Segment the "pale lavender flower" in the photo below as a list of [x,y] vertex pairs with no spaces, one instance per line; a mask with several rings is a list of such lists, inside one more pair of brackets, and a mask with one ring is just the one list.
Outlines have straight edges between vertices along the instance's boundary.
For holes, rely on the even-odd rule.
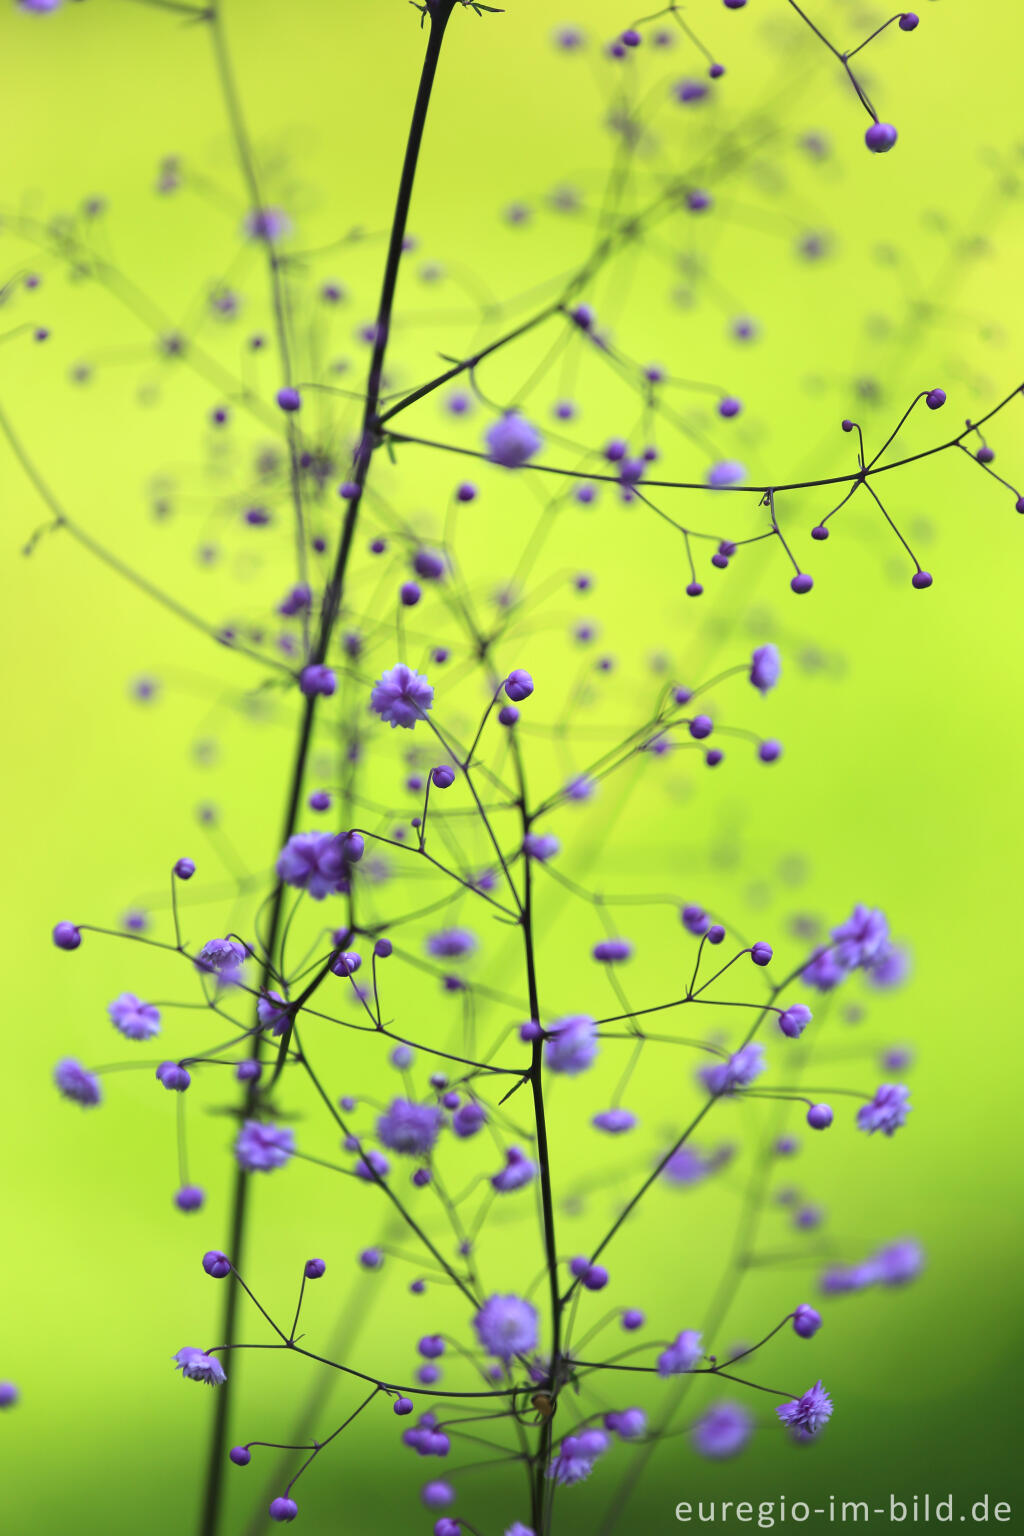
[[290,886],[307,891],[314,900],[321,900],[327,895],[345,890],[348,883],[348,862],[346,858],[345,839],[329,832],[315,831],[294,834],[287,842],[278,857],[275,868],[278,878]]
[[234,1152],[239,1165],[248,1172],[269,1171],[285,1166],[295,1151],[294,1134],[290,1128],[253,1120],[246,1120],[239,1132],[234,1145]]
[[247,952],[243,944],[236,940],[227,937],[222,939],[211,939],[204,944],[196,956],[194,964],[198,970],[206,974],[215,974],[222,983],[229,985],[237,981],[247,956]]
[[805,984],[823,992],[831,991],[843,981],[847,973],[840,964],[833,949],[828,947],[817,950],[801,973],[801,978]]
[[214,1386],[223,1384],[226,1379],[226,1374],[219,1360],[195,1347],[182,1347],[173,1357],[176,1363],[176,1369],[180,1370],[185,1378]]
[[905,949],[891,943],[886,943],[882,950],[869,964],[867,970],[867,980],[871,986],[881,989],[887,989],[901,985],[907,979],[910,969],[910,958]]
[[764,1051],[760,1043],[753,1041],[743,1046],[727,1060],[701,1070],[699,1076],[711,1093],[717,1095],[727,1094],[748,1086],[765,1070]]
[[91,1107],[99,1104],[102,1097],[99,1081],[95,1074],[91,1073],[75,1058],[65,1057],[58,1062],[54,1070],[53,1076],[56,1087],[62,1096],[80,1104],[84,1107]]
[[436,1142],[443,1122],[443,1113],[435,1105],[415,1103],[398,1097],[377,1121],[377,1133],[383,1145],[399,1154],[423,1157],[429,1154]]
[[491,425],[485,436],[491,459],[495,462],[509,468],[520,467],[536,454],[542,446],[542,438],[533,425],[514,412],[506,415]]
[[592,1124],[598,1129],[610,1134],[621,1134],[632,1130],[638,1124],[636,1115],[627,1109],[619,1107],[596,1113],[592,1119]]
[[693,1447],[699,1454],[709,1459],[726,1459],[737,1454],[745,1448],[753,1434],[754,1422],[748,1411],[741,1405],[727,1401],[713,1405],[694,1424],[690,1436]]
[[243,225],[243,231],[248,238],[272,243],[288,235],[292,229],[291,218],[279,207],[266,206],[252,210],[246,215]]
[[882,955],[888,944],[889,933],[887,920],[881,911],[857,903],[849,918],[832,930],[832,937],[835,941],[835,958],[841,968],[847,970],[869,967]]
[[734,485],[743,481],[746,475],[745,467],[739,461],[725,460],[713,464],[707,474],[707,485],[712,488],[722,488]]
[[259,1022],[263,1028],[271,1029],[274,1034],[278,1036],[282,1034],[291,1016],[287,1008],[286,1000],[277,991],[269,990],[257,1000],[257,1014]]
[[435,692],[426,677],[416,672],[403,663],[399,663],[384,673],[373,687],[371,694],[371,708],[392,727],[413,728],[432,706]]
[[537,1172],[536,1164],[517,1146],[510,1146],[506,1151],[506,1166],[490,1178],[493,1188],[500,1193],[512,1192],[532,1182]]
[[473,1318],[473,1326],[482,1347],[487,1353],[508,1362],[514,1355],[527,1353],[535,1349],[538,1339],[538,1313],[530,1303],[514,1295],[496,1295],[489,1297]]
[[427,937],[425,946],[428,954],[436,958],[460,958],[470,955],[477,947],[477,937],[469,930],[458,928],[442,930]]
[[762,694],[766,693],[777,685],[781,672],[781,662],[777,646],[769,643],[756,648],[752,654],[749,680]]
[[702,1334],[695,1330],[684,1330],[678,1334],[674,1342],[657,1357],[657,1373],[663,1377],[685,1373],[693,1369],[703,1356]]
[[859,1108],[857,1115],[857,1126],[869,1134],[879,1130],[889,1137],[906,1122],[907,1116],[911,1109],[909,1102],[909,1090],[902,1084],[883,1084],[878,1087],[872,1100]]
[[144,1040],[154,1037],[160,1030],[160,1012],[154,1005],[143,1002],[133,994],[124,991],[108,1005],[108,1015],[117,1030],[129,1039]]
[[876,1268],[879,1283],[889,1286],[903,1285],[916,1278],[922,1270],[924,1263],[924,1254],[919,1244],[909,1239],[889,1245],[878,1252],[873,1261]]
[[571,1076],[579,1075],[591,1066],[598,1053],[595,1022],[590,1016],[580,1015],[557,1020],[551,1025],[544,1049],[544,1061],[549,1070]]

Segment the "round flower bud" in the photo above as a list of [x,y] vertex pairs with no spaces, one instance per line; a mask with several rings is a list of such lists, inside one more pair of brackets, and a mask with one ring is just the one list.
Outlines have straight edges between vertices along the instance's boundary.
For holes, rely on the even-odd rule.
[[173,1061],[165,1061],[156,1070],[156,1077],[168,1091],[183,1092],[190,1086],[191,1078],[186,1068]]
[[287,413],[293,413],[299,411],[301,404],[301,397],[298,389],[291,386],[286,386],[277,390],[276,401],[280,409]]
[[773,955],[772,948],[766,941],[756,941],[751,948],[751,958],[754,964],[764,968],[771,960]]
[[414,1405],[412,1400],[407,1397],[398,1397],[393,1404],[393,1412],[398,1416],[406,1416],[414,1411]]
[[238,1063],[236,1067],[236,1079],[240,1082],[253,1082],[258,1081],[262,1074],[262,1063],[255,1059],[247,1059]]
[[795,1310],[793,1317],[793,1329],[798,1336],[805,1339],[811,1338],[822,1325],[822,1318],[816,1309],[808,1304],[801,1304]]
[[912,576],[912,586],[919,590],[929,588],[933,583],[933,578],[930,572],[920,569]]
[[7,1409],[12,1407],[17,1403],[19,1396],[18,1390],[14,1383],[7,1381],[0,1381],[0,1409]]
[[232,1463],[238,1466],[245,1466],[249,1464],[251,1460],[251,1453],[246,1446],[233,1446],[229,1452],[229,1458]]
[[503,685],[507,697],[515,703],[522,702],[534,692],[534,683],[529,673],[522,669],[517,668],[510,672]]
[[685,587],[686,595],[690,597],[699,597],[703,592],[703,588],[701,584],[694,579]]
[[932,410],[936,410],[940,408],[945,404],[947,396],[945,391],[940,388],[934,388],[927,393],[925,399],[927,407]]
[[80,929],[69,921],[61,921],[56,924],[52,931],[53,943],[59,948],[69,951],[76,949],[80,946],[82,939]]
[[392,942],[386,938],[380,938],[375,942],[374,949],[374,955],[378,958],[387,958],[392,954],[393,950]]
[[405,607],[411,607],[418,604],[422,595],[420,586],[414,581],[409,581],[401,585],[399,593],[401,605]]
[[811,537],[818,541],[826,541],[829,537],[829,530],[825,524],[820,524],[813,527],[811,531]]
[[459,502],[466,503],[473,501],[477,495],[477,488],[472,482],[462,482],[457,488],[456,493],[456,498]]
[[204,1254],[202,1261],[202,1266],[207,1275],[219,1279],[225,1278],[231,1271],[231,1263],[226,1254],[218,1250],[211,1250]]
[[322,1277],[326,1269],[326,1264],[322,1259],[314,1258],[306,1261],[304,1267],[304,1274],[306,1279],[311,1280],[316,1280]]
[[205,1193],[201,1187],[193,1185],[184,1185],[175,1192],[174,1201],[177,1208],[184,1212],[191,1212],[201,1208],[205,1199]]
[[498,719],[501,724],[509,727],[515,725],[518,721],[520,717],[520,711],[513,705],[505,705],[499,710]]
[[907,32],[915,30],[919,24],[919,16],[913,12],[901,13],[898,25],[900,30]]
[[819,1130],[827,1129],[832,1123],[834,1118],[832,1109],[826,1104],[813,1104],[809,1109],[806,1117],[807,1123],[810,1127]]
[[898,136],[896,128],[890,124],[874,122],[865,133],[865,143],[869,150],[875,153],[886,153],[895,145]]
[[173,873],[177,878],[187,881],[194,875],[196,867],[195,863],[192,859],[185,857],[178,859],[173,867]]
[[772,738],[761,742],[758,748],[758,758],[765,763],[775,762],[782,754],[782,744]]
[[285,1523],[294,1520],[298,1512],[298,1506],[296,1502],[288,1497],[281,1496],[274,1499],[269,1506],[269,1515],[273,1521]]
[[810,591],[813,586],[813,579],[809,574],[801,572],[795,575],[790,582],[791,589],[798,594],[804,594]]
[[431,781],[436,788],[442,790],[446,789],[454,783],[455,777],[455,772],[449,765],[439,765],[431,771]]
[[716,924],[709,927],[706,932],[706,938],[708,942],[714,945],[720,944],[725,939],[725,929],[722,925]]
[[690,736],[697,740],[703,740],[711,734],[713,729],[713,722],[707,715],[699,714],[691,720],[688,727]]

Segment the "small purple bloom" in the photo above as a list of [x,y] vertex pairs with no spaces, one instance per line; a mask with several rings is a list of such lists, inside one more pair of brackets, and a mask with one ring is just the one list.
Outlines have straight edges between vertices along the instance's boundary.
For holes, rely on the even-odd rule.
[[738,1088],[746,1087],[765,1070],[764,1051],[760,1043],[755,1041],[745,1045],[725,1061],[701,1070],[699,1076],[711,1093],[717,1095],[732,1093]]
[[509,468],[519,468],[536,454],[542,446],[542,438],[533,425],[513,411],[492,424],[485,436],[491,459],[496,463]]
[[160,1029],[160,1012],[155,1006],[143,1002],[133,994],[124,992],[108,1005],[108,1016],[120,1033],[132,1040],[146,1040],[158,1034]]
[[60,1060],[55,1067],[53,1076],[56,1087],[62,1096],[80,1104],[84,1107],[91,1107],[99,1104],[102,1096],[99,1081],[95,1074],[88,1071],[77,1059],[67,1057]]
[[482,1347],[487,1353],[508,1362],[516,1354],[528,1353],[537,1347],[538,1336],[538,1316],[534,1307],[528,1302],[514,1295],[495,1295],[490,1297],[478,1311],[473,1321],[473,1326]]
[[506,1149],[506,1166],[491,1178],[492,1187],[499,1193],[507,1193],[512,1192],[532,1182],[537,1172],[536,1164],[517,1146],[512,1145]]
[[829,1394],[823,1387],[822,1382],[818,1381],[799,1398],[778,1407],[776,1412],[781,1421],[800,1439],[809,1439],[819,1433],[832,1415],[833,1407]]
[[629,940],[620,938],[611,938],[600,941],[594,945],[592,952],[594,959],[606,963],[614,963],[623,962],[631,958],[633,951],[633,946]]
[[787,1037],[795,1039],[800,1037],[813,1016],[810,1009],[801,1004],[795,1004],[787,1008],[779,1014],[777,1021],[780,1029]]
[[326,831],[296,833],[287,841],[278,857],[275,869],[280,880],[297,889],[306,890],[313,899],[319,901],[329,894],[345,890],[348,882],[348,863],[344,838]]
[[260,1025],[271,1030],[277,1036],[282,1034],[291,1016],[285,999],[277,991],[269,990],[257,1000],[257,1015]]
[[377,1121],[377,1133],[383,1145],[392,1151],[404,1155],[424,1157],[430,1153],[436,1143],[443,1121],[442,1111],[434,1105],[416,1103],[400,1098],[393,1100],[389,1108]]
[[839,966],[844,970],[869,967],[880,957],[888,945],[889,933],[887,920],[881,911],[857,904],[847,920],[832,930],[831,936],[835,942],[835,958]]
[[426,678],[403,663],[399,663],[383,674],[372,689],[370,705],[382,720],[395,727],[411,729],[433,705],[434,691]]
[[592,1123],[596,1128],[611,1134],[621,1134],[632,1130],[638,1124],[636,1115],[624,1108],[613,1108],[606,1111],[599,1112],[593,1116]]
[[240,1166],[247,1172],[270,1171],[285,1166],[295,1151],[294,1134],[290,1128],[253,1120],[246,1120],[239,1132],[234,1145],[235,1156]]
[[781,672],[781,663],[778,650],[773,644],[764,644],[754,650],[752,654],[749,680],[762,694],[766,693],[777,685]]
[[857,1115],[857,1127],[870,1134],[878,1130],[891,1137],[897,1129],[906,1123],[907,1116],[911,1109],[909,1102],[909,1090],[902,1084],[883,1084],[878,1087],[872,1100],[859,1109]]
[[202,946],[195,959],[196,969],[206,974],[215,974],[223,984],[229,985],[237,981],[242,967],[247,957],[247,952],[243,943],[227,937],[222,939],[211,939]]
[[722,1402],[712,1406],[696,1421],[691,1432],[691,1443],[695,1451],[706,1458],[716,1460],[729,1458],[741,1452],[749,1442],[754,1426],[752,1417],[743,1406],[729,1402]]
[[450,928],[428,936],[425,946],[427,953],[435,958],[444,958],[448,959],[465,957],[474,952],[477,947],[477,937],[469,930],[458,928]]
[[552,834],[544,834],[529,832],[523,839],[523,851],[526,856],[540,862],[546,862],[558,854],[561,845],[557,837]]
[[549,1070],[571,1076],[579,1075],[591,1066],[598,1053],[595,1022],[590,1016],[580,1015],[557,1020],[551,1027],[544,1048],[545,1063]]
[[185,1378],[215,1386],[222,1384],[226,1379],[226,1374],[219,1360],[195,1347],[182,1347],[173,1357],[176,1363],[176,1369],[180,1370]]
[[674,1342],[657,1357],[657,1373],[663,1377],[689,1372],[703,1356],[702,1334],[695,1330],[684,1330],[678,1334]]

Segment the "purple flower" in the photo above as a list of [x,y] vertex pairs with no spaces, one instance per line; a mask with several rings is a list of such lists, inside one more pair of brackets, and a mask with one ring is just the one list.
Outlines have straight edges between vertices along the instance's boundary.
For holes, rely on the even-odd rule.
[[403,663],[399,663],[384,673],[373,687],[371,694],[371,708],[392,727],[412,728],[433,705],[434,691],[426,678]]
[[291,1016],[285,999],[276,991],[269,990],[257,1000],[257,1017],[262,1027],[271,1029],[274,1034],[278,1036],[282,1034]]
[[901,985],[907,978],[910,968],[910,958],[905,950],[888,942],[875,959],[870,962],[867,971],[867,978],[870,985],[880,989],[885,989]]
[[542,445],[542,438],[535,428],[527,421],[513,411],[492,424],[485,436],[491,459],[496,463],[509,468],[520,467],[536,454]]
[[857,904],[847,920],[832,930],[832,937],[835,941],[835,957],[838,964],[844,970],[869,967],[880,957],[887,946],[889,937],[888,923],[883,913],[876,909],[869,909],[862,904]]
[[306,697],[321,696],[330,697],[335,693],[337,686],[337,676],[332,668],[324,664],[311,664],[304,667],[299,675],[299,684],[302,692]]
[[470,955],[477,947],[477,937],[469,930],[458,928],[450,928],[428,936],[425,946],[428,954],[436,958],[460,958]]
[[636,1115],[622,1107],[599,1112],[593,1116],[592,1123],[596,1128],[611,1134],[621,1134],[632,1130],[638,1124]]
[[765,644],[753,650],[749,677],[750,683],[762,693],[766,693],[777,685],[781,671],[781,663],[778,650],[773,644]]
[[532,1182],[537,1172],[536,1164],[517,1146],[510,1146],[506,1151],[506,1166],[491,1178],[492,1187],[499,1193],[512,1192]]
[[234,1152],[239,1165],[248,1172],[269,1171],[285,1166],[294,1152],[294,1134],[290,1128],[253,1120],[246,1120],[238,1134],[234,1146]]
[[363,1157],[356,1165],[354,1170],[357,1176],[367,1182],[376,1182],[384,1178],[390,1171],[390,1165],[388,1159],[381,1153],[375,1149],[368,1149]]
[[807,1390],[800,1398],[779,1406],[776,1410],[779,1419],[800,1439],[809,1439],[819,1433],[832,1415],[833,1407],[830,1397],[820,1381]]
[[211,939],[202,946],[195,959],[195,968],[204,973],[216,975],[222,983],[229,985],[237,981],[247,956],[246,947],[238,941],[227,937],[222,939]]
[[143,1002],[133,994],[125,991],[109,1004],[107,1011],[112,1023],[127,1038],[135,1040],[146,1040],[158,1034],[160,1029],[160,1012],[155,1006]]
[[909,1090],[901,1084],[882,1084],[877,1089],[873,1099],[857,1111],[857,1127],[870,1134],[879,1130],[889,1137],[905,1123],[911,1108],[909,1101]]
[[707,485],[712,488],[721,488],[734,485],[742,482],[746,474],[746,468],[737,461],[725,460],[713,464],[707,474]]
[[277,241],[291,232],[292,224],[288,215],[280,208],[268,206],[251,210],[245,217],[243,231],[248,238],[268,242]]
[[685,1373],[693,1369],[703,1355],[702,1334],[695,1330],[684,1330],[678,1334],[674,1342],[657,1357],[657,1373],[663,1377]]
[[452,1118],[452,1129],[457,1138],[466,1139],[478,1133],[487,1120],[486,1113],[480,1105],[473,1101],[469,1101],[458,1108]]
[[580,1015],[557,1020],[551,1027],[544,1048],[545,1063],[549,1070],[571,1076],[578,1075],[590,1067],[598,1054],[595,1022],[590,1016]]
[[528,1302],[514,1295],[494,1295],[487,1300],[474,1317],[473,1326],[482,1347],[487,1353],[507,1362],[515,1355],[527,1353],[536,1348],[538,1337],[538,1316],[534,1307]]
[[700,937],[710,928],[710,919],[704,909],[697,905],[691,904],[681,908],[680,916],[684,928],[695,937]]
[[560,1444],[557,1455],[551,1460],[547,1470],[547,1477],[561,1485],[569,1486],[584,1480],[590,1473],[596,1460],[608,1447],[608,1439],[601,1431],[587,1430],[578,1435],[566,1437]]
[[398,1154],[423,1157],[428,1155],[436,1143],[443,1121],[442,1111],[434,1105],[416,1103],[397,1097],[377,1122],[377,1133],[383,1145]]
[[523,851],[526,856],[541,862],[545,862],[558,854],[561,845],[557,837],[551,834],[544,834],[529,832],[523,839]]
[[790,1038],[799,1038],[813,1016],[810,1009],[801,1004],[795,1004],[787,1008],[779,1014],[777,1021],[779,1027],[783,1034]]
[[919,1245],[914,1240],[904,1240],[887,1246],[878,1252],[873,1262],[876,1267],[878,1280],[882,1285],[893,1286],[905,1284],[917,1277],[923,1267],[924,1255]]
[[605,1428],[625,1440],[638,1438],[645,1433],[647,1424],[646,1414],[641,1408],[636,1407],[618,1411],[606,1412],[604,1419]]
[[618,963],[630,959],[633,953],[633,947],[630,941],[622,938],[610,938],[600,941],[594,945],[592,952],[594,959],[606,963]]
[[278,857],[275,868],[278,878],[290,886],[307,891],[314,900],[322,900],[325,896],[348,889],[348,863],[344,838],[326,831],[297,833],[290,837]]
[[156,1070],[156,1078],[168,1091],[183,1092],[187,1090],[191,1082],[191,1077],[186,1068],[179,1063],[169,1060],[161,1063]]
[[750,1440],[754,1426],[753,1419],[747,1410],[741,1405],[726,1401],[713,1405],[695,1423],[691,1432],[691,1443],[697,1453],[709,1459],[726,1459],[741,1452]]
[[844,980],[846,973],[837,960],[835,951],[829,947],[817,950],[801,973],[801,978],[805,984],[821,992],[831,991]]
[[195,1347],[182,1347],[173,1357],[176,1363],[176,1369],[180,1369],[185,1378],[215,1386],[223,1384],[226,1379],[226,1374],[219,1360]]
[[738,1088],[746,1087],[765,1070],[764,1051],[760,1043],[755,1041],[745,1045],[725,1061],[701,1070],[699,1076],[711,1093],[717,1095],[732,1093]]
[[86,1107],[91,1107],[99,1104],[102,1096],[99,1081],[95,1074],[91,1073],[75,1058],[65,1057],[58,1062],[53,1073],[54,1082],[61,1095]]

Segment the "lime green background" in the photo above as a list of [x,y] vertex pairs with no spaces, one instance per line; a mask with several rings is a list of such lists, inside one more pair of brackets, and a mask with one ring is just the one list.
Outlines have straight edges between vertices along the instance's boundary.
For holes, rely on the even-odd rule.
[[[811,546],[806,530],[831,504],[823,491],[779,503],[817,587],[798,605],[777,551],[755,545],[698,606],[684,603],[681,551],[651,519],[611,504],[563,520],[538,572],[593,569],[598,593],[584,611],[563,586],[550,603],[555,622],[500,658],[538,675],[537,718],[550,720],[576,666],[562,638],[571,620],[597,612],[604,646],[624,659],[594,711],[612,722],[642,718],[643,660],[661,650],[693,682],[773,636],[787,658],[783,688],[767,702],[723,689],[721,718],[781,737],[787,754],[774,770],[752,766],[737,744],[716,776],[673,762],[621,801],[611,788],[584,821],[560,815],[567,870],[610,889],[660,888],[701,899],[797,958],[785,925],[795,910],[839,917],[855,898],[883,904],[914,950],[913,986],[871,1003],[856,1080],[873,1083],[879,1043],[916,1042],[912,1124],[890,1144],[834,1132],[791,1170],[852,1257],[908,1231],[925,1243],[929,1268],[914,1289],[837,1302],[814,1344],[779,1340],[758,1379],[831,1384],[837,1418],[811,1454],[761,1434],[743,1462],[709,1467],[674,1440],[644,1476],[627,1529],[668,1530],[679,1498],[946,1493],[1014,1499],[1020,1183],[1015,1070],[1019,907],[1019,578],[1012,499],[955,453],[882,479],[891,509],[937,577],[930,593],[912,592],[906,560],[869,508],[850,511],[827,546]],[[102,1007],[123,986],[169,996],[168,970],[105,941],[57,955],[47,933],[62,915],[112,925],[130,904],[157,900],[169,862],[191,849],[216,887],[226,874],[194,829],[195,804],[217,799],[231,840],[257,869],[273,858],[289,748],[289,705],[263,730],[235,705],[256,674],[165,614],[59,534],[23,563],[17,551],[46,513],[6,451],[0,453],[5,582],[7,893],[4,1300],[0,1373],[20,1383],[24,1401],[1,1422],[5,1509],[12,1532],[190,1530],[209,1403],[173,1376],[167,1357],[184,1342],[210,1342],[214,1299],[196,1254],[225,1240],[224,1120],[193,1116],[193,1157],[211,1198],[201,1217],[173,1220],[173,1108],[145,1076],[113,1078],[104,1110],[85,1118],[49,1090],[51,1062],[66,1051],[99,1060],[110,1049]],[[716,279],[692,310],[668,302],[679,280],[658,257],[627,255],[594,295],[630,355],[736,390],[748,411],[724,431],[699,406],[693,420],[761,480],[845,473],[853,461],[838,418],[855,413],[878,444],[916,390],[942,382],[950,404],[907,429],[908,451],[931,444],[1008,393],[1020,375],[1019,202],[1012,138],[1019,111],[1020,10],[1011,2],[927,4],[912,38],[891,31],[869,55],[871,88],[902,137],[887,158],[862,151],[863,118],[836,68],[782,5],[756,0],[739,16],[709,3],[686,14],[730,68],[713,109],[657,111],[663,164],[687,166],[741,113],[760,111],[774,136],[722,184],[719,221],[693,236]],[[3,12],[5,208],[46,218],[97,192],[109,199],[109,251],[178,324],[212,277],[232,270],[265,325],[257,261],[237,253],[244,204],[202,31],[146,7],[93,0],[41,19]],[[3,312],[53,327],[45,347],[19,337],[0,349],[0,400],[56,494],[94,535],[217,621],[259,613],[292,579],[286,536],[253,559],[243,530],[211,573],[194,560],[239,466],[204,481],[202,420],[218,395],[188,372],[161,369],[148,332],[106,297],[4,233],[2,276],[38,263],[45,284]],[[586,248],[578,225],[540,211],[541,194],[562,181],[598,195],[610,157],[591,63],[554,55],[542,0],[513,0],[504,16],[456,15],[447,43],[412,217],[424,254],[504,295],[571,269]],[[271,199],[290,207],[304,250],[387,225],[421,45],[414,14],[399,3],[233,0],[228,28]],[[666,1333],[706,1306],[735,1213],[739,1175],[696,1195],[658,1194],[612,1265],[618,1303],[642,1296]],[[326,1342],[378,1211],[296,1166],[257,1189],[259,1293],[290,1298],[298,1253],[321,1252],[330,1266],[306,1322]],[[300,1486],[304,1530],[427,1529],[412,1479],[441,1465],[394,1458],[392,1422],[347,1436]],[[438,289],[400,288],[396,385],[429,376],[436,353],[474,344],[456,280]],[[535,492],[492,474],[465,530],[466,565],[481,588],[501,579]],[[579,1001],[595,924],[547,889],[541,987],[553,1011],[612,1003]],[[246,1358],[239,1434],[283,1438],[313,1373]],[[423,1321],[390,1275],[349,1358],[401,1374]],[[453,463],[412,449],[382,483],[405,517],[437,532]],[[372,315],[381,240],[312,263],[354,290],[330,346],[363,367],[351,329]],[[809,1274],[771,1270],[744,1291],[726,1336],[747,1338],[803,1297]],[[646,1001],[669,994],[679,975],[677,931],[638,916]],[[556,1093],[556,1172],[579,1165],[589,1086]],[[623,422],[624,396],[592,368],[579,435],[597,442]],[[566,1529],[593,1530],[622,1453],[559,1503]],[[466,1501],[467,1517],[489,1532],[524,1514],[501,1480]],[[159,159],[175,152],[208,183],[164,201],[151,194]],[[233,1476],[228,1532],[242,1532],[263,1494],[262,1469]],[[678,1116],[652,1068],[631,1100],[667,1136]],[[147,513],[155,475],[183,479],[180,514],[159,530]],[[510,398],[542,351],[529,347],[485,376],[495,398]],[[1002,473],[1020,473],[1018,405],[991,432]],[[817,7],[836,38],[869,32],[874,8]],[[826,131],[835,154],[820,168],[792,148],[807,128]],[[665,472],[701,479],[707,461],[674,438]],[[761,341],[741,350],[725,334],[735,312],[759,317]],[[160,701],[143,712],[126,695],[141,672],[162,678]],[[827,261],[798,260],[794,242],[809,229],[831,236]],[[629,19],[602,0],[582,19],[595,37]],[[439,1040],[455,1018],[439,1004],[408,1032]],[[517,197],[539,210],[528,228],[511,230],[499,213]],[[558,784],[563,765],[538,738],[536,782]],[[213,901],[187,926],[223,932],[231,906]],[[408,430],[455,436],[431,401]],[[66,371],[81,356],[97,361],[93,385],[73,391]],[[565,1222],[568,1253],[601,1228],[599,1219]],[[681,47],[650,82],[697,71]],[[217,767],[195,767],[193,743],[218,739]],[[362,1085],[371,1067],[344,1053],[333,1066]],[[219,346],[234,366],[249,316]],[[277,382],[270,360],[253,379],[268,398]],[[526,1226],[498,1238],[510,1264]],[[397,749],[379,781],[398,795]],[[880,381],[879,402],[856,400],[863,379]],[[324,407],[323,431],[351,429]],[[511,953],[487,942],[499,974]]]

